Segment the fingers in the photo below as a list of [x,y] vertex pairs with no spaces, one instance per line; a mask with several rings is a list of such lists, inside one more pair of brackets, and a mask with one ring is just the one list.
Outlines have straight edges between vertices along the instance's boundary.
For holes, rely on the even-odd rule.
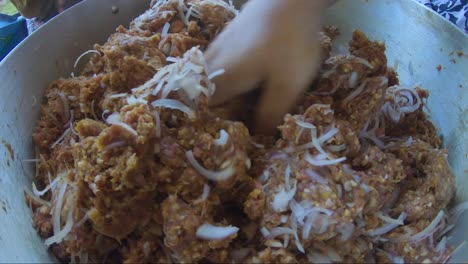
[[306,85],[291,87],[290,84],[279,79],[272,79],[267,85],[263,93],[260,98],[255,116],[254,132],[258,134],[269,135],[274,135],[277,131],[277,126],[281,123],[284,116],[296,102],[306,88]]
[[238,52],[217,52],[216,48],[211,49],[209,48],[204,56],[208,59],[207,60],[210,71],[214,71],[220,69],[224,69],[225,73],[217,77],[213,80],[216,85],[216,91],[214,95],[211,99],[210,104],[215,106],[226,102],[230,99],[247,92],[251,90],[257,86],[261,79],[262,73],[258,71],[262,68],[257,66],[258,62],[254,62],[248,54],[235,54]]
[[273,66],[272,73],[260,98],[255,117],[255,132],[260,134],[273,135],[277,132],[277,126],[280,125],[286,113],[290,112],[293,107],[304,93],[312,81],[316,74],[319,64],[318,58],[320,58],[320,50],[316,44],[308,49],[302,49],[305,54],[295,54],[291,56],[291,60],[278,68]]

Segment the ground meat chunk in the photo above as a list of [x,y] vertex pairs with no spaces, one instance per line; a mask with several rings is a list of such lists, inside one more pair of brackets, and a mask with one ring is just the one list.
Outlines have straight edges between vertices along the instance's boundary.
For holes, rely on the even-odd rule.
[[412,221],[419,219],[432,219],[438,212],[446,207],[450,201],[455,191],[455,182],[446,158],[446,151],[435,149],[429,144],[420,140],[416,140],[408,146],[402,146],[392,151],[401,159],[402,159],[407,171],[407,180],[402,183],[403,191],[393,210],[396,213],[406,212],[408,215],[407,220]]
[[[247,128],[253,125],[252,113],[262,91],[246,94],[217,109],[211,109],[209,101],[216,89],[202,51],[238,12],[228,0],[153,0],[150,9],[133,21],[128,29],[121,26],[106,42],[83,54],[77,62],[76,77],[55,81],[49,86],[34,135],[37,162],[35,182],[45,193],[34,189],[26,195],[33,213],[34,226],[41,237],[58,240],[49,247],[51,251],[61,262],[146,263],[152,262],[213,263],[320,263],[324,262],[353,263],[382,261],[443,262],[453,251],[445,247],[443,238],[446,223],[443,212],[455,191],[455,183],[435,128],[423,112],[424,102],[428,95],[422,88],[404,88],[400,86],[396,72],[387,66],[384,44],[372,41],[359,31],[354,32],[348,54],[339,48],[340,55],[332,56],[332,42],[339,31],[330,26],[319,34],[324,61],[317,78],[292,112],[286,115],[276,137],[258,135]],[[427,230],[433,220],[436,226],[432,233]]]

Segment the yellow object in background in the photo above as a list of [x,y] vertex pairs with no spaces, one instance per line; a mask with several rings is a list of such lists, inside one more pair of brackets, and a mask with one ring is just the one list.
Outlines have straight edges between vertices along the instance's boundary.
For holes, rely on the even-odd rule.
[[17,14],[18,12],[17,8],[13,5],[11,1],[7,0],[0,0],[0,14],[11,15]]

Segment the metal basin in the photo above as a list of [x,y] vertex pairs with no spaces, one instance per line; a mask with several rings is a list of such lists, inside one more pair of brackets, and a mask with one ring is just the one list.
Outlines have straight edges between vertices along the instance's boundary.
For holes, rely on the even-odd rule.
[[[103,43],[119,24],[128,25],[129,21],[147,8],[149,1],[121,0],[88,0],[61,14],[29,37],[1,62],[0,67],[0,256],[1,262],[49,262],[53,259],[32,226],[30,211],[24,201],[23,188],[30,185],[34,173],[32,164],[22,161],[33,157],[32,131],[39,116],[39,108],[43,94],[49,82],[60,77],[69,77],[75,60],[84,51],[91,48],[93,43]],[[446,147],[449,151],[449,160],[457,177],[457,202],[468,200],[468,154],[467,123],[468,55],[457,56],[457,52],[468,54],[468,37],[457,28],[434,13],[411,0],[347,0],[338,2],[327,10],[324,23],[338,26],[342,33],[337,42],[336,51],[342,49],[356,27],[373,39],[385,41],[390,65],[396,65],[402,84],[409,85],[420,83],[432,93],[429,102],[432,119],[440,129]],[[453,234],[452,243],[456,245],[468,237],[468,214],[464,214]],[[468,252],[460,252],[451,262],[468,261]],[[117,14],[112,13],[112,6],[120,8]],[[440,73],[436,68],[439,64],[443,67]]]

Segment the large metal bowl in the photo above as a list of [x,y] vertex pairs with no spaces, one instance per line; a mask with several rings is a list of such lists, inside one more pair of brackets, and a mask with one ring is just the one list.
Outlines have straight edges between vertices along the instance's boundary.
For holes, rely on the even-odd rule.
[[[96,43],[103,43],[119,24],[126,25],[147,7],[149,1],[139,0],[87,0],[56,17],[25,40],[0,65],[0,206],[0,262],[48,262],[52,260],[45,246],[32,227],[31,214],[24,201],[23,188],[30,185],[33,173],[32,165],[22,160],[33,157],[31,133],[39,116],[39,107],[45,89],[50,81],[70,75],[76,57]],[[410,85],[420,83],[432,92],[429,102],[432,119],[440,129],[446,147],[449,151],[449,160],[457,177],[457,202],[468,200],[467,119],[468,59],[467,55],[457,56],[457,52],[468,54],[468,37],[458,29],[432,11],[411,0],[347,0],[338,2],[326,12],[325,23],[338,26],[342,33],[337,42],[337,50],[342,49],[355,28],[361,29],[373,39],[385,41],[390,65],[396,65],[402,84]],[[458,244],[468,236],[468,215],[464,214],[453,234],[452,244]],[[464,251],[452,259],[452,262],[468,261],[468,252]],[[117,14],[112,13],[112,6],[120,8]],[[440,73],[436,68],[439,64],[443,67]]]

